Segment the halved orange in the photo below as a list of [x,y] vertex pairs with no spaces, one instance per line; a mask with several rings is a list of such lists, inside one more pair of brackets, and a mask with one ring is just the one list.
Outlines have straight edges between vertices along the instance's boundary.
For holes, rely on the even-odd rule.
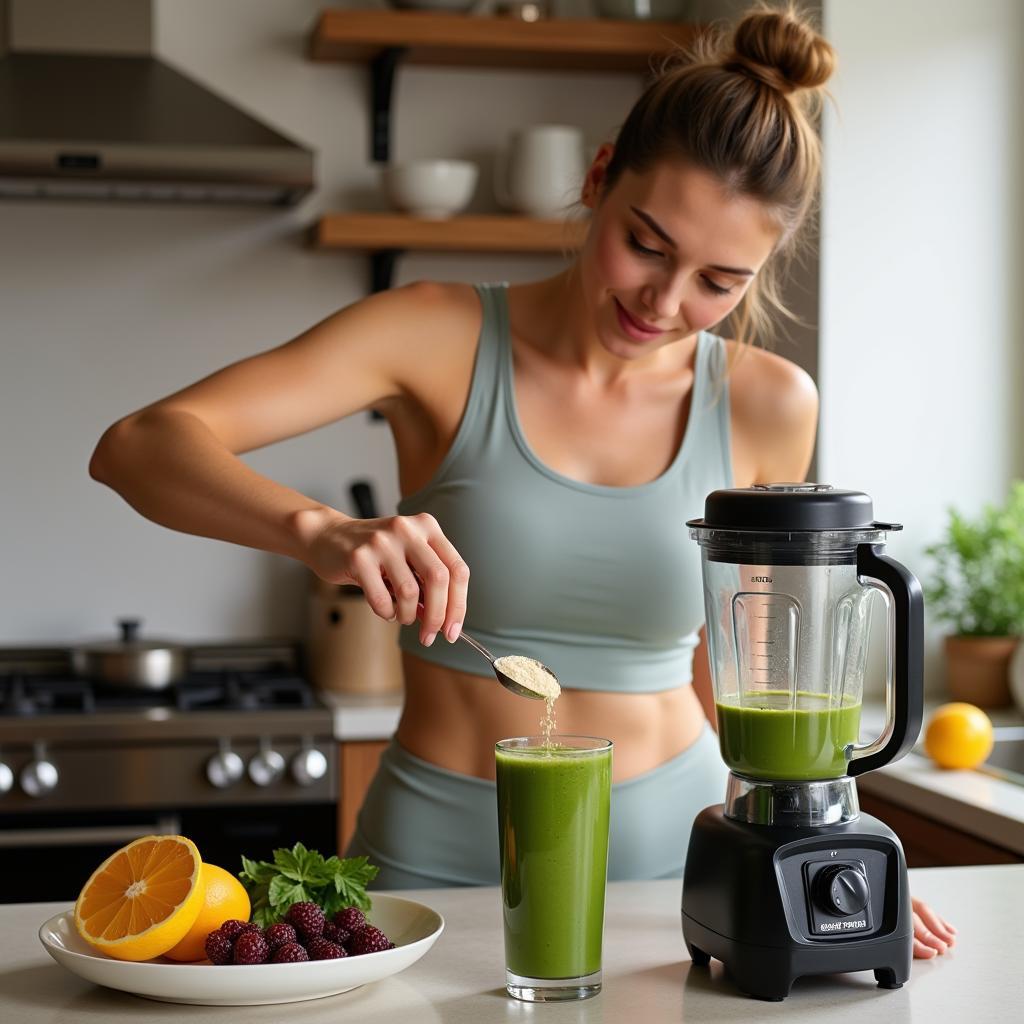
[[80,935],[95,948],[116,959],[131,961],[147,960],[160,955],[175,946],[191,928],[204,904],[200,854],[192,841],[182,836],[146,836],[133,841],[110,856],[94,871],[82,889],[75,906],[75,924]]

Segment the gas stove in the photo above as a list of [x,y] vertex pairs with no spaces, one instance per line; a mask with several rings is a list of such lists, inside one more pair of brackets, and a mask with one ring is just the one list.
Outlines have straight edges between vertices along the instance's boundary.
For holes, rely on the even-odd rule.
[[[337,758],[332,715],[303,675],[302,647],[288,641],[196,646],[188,651],[188,674],[182,682],[163,691],[116,689],[96,680],[75,678],[69,649],[0,648],[0,853],[8,863],[14,850],[22,853],[27,872],[50,855],[66,867],[71,850],[81,854],[82,866],[97,864],[99,852],[153,831],[189,834],[207,859],[232,869],[238,854],[269,856],[273,845],[292,845],[296,840],[332,853],[336,842]],[[66,898],[51,887],[9,895],[0,879],[0,900]],[[47,872],[34,871],[42,886]]]

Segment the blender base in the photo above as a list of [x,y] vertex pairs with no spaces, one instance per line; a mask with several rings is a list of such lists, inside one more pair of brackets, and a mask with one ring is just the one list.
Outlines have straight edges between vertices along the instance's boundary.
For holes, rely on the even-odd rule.
[[788,827],[735,821],[724,816],[722,804],[702,810],[692,829],[683,884],[682,925],[684,940],[695,966],[706,966],[712,957],[721,961],[742,992],[764,1000],[784,1000],[798,977],[871,970],[880,988],[900,988],[909,978],[912,955],[913,929],[905,862],[900,841],[885,824],[867,815],[834,826]]

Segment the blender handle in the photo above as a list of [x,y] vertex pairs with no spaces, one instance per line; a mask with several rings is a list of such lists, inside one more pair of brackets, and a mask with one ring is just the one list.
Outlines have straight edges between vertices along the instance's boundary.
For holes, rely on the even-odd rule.
[[879,768],[902,757],[915,743],[921,728],[923,716],[923,596],[919,581],[906,567],[882,552],[882,544],[860,544],[857,548],[857,575],[878,581],[892,594],[894,609],[892,617],[893,670],[887,700],[887,717],[885,730],[876,742],[860,747],[854,745],[847,773],[854,776]]

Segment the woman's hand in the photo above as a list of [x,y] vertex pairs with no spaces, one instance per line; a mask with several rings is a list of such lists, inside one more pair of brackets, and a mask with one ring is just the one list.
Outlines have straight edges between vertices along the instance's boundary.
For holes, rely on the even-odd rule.
[[946,952],[947,948],[953,946],[955,941],[956,929],[941,918],[926,904],[918,899],[912,899],[914,934],[913,953],[915,958],[927,959]]
[[390,621],[395,618],[407,625],[417,621],[417,605],[421,600],[425,609],[420,617],[420,642],[429,647],[439,632],[450,642],[455,642],[461,629],[466,609],[469,568],[444,534],[433,516],[422,513],[417,515],[364,519],[335,518],[313,535],[307,546],[306,564],[322,579],[339,584],[351,583],[361,588],[372,610],[380,617]]

